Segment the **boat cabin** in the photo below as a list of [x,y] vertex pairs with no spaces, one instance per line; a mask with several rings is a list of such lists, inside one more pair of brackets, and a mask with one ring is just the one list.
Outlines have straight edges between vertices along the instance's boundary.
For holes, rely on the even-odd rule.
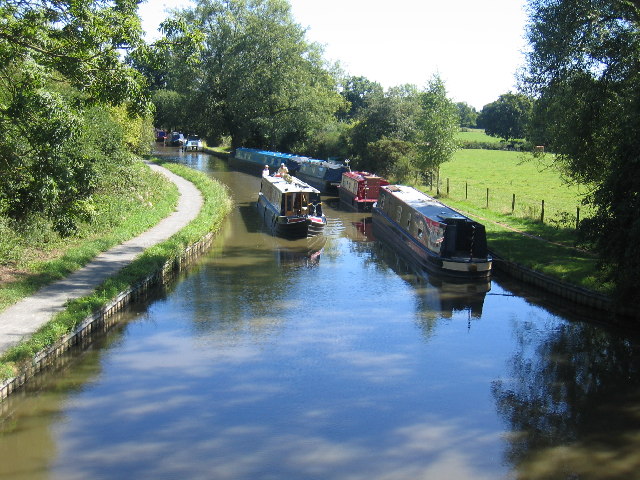
[[313,216],[322,216],[322,210],[319,191],[294,177],[288,176],[283,177],[273,176],[263,177],[261,185],[261,193],[272,206],[277,209],[280,216],[290,217],[310,215]]

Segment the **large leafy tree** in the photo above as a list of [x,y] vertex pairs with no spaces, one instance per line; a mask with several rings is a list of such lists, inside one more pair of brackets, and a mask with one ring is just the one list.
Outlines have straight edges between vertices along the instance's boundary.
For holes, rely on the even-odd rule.
[[474,107],[465,102],[460,102],[456,103],[460,119],[460,126],[463,127],[473,128],[477,126],[478,113]]
[[350,76],[343,81],[343,85],[341,90],[341,94],[347,102],[346,109],[338,115],[341,120],[350,120],[354,118],[364,109],[369,106],[372,101],[379,99],[384,95],[384,91],[381,85],[377,82],[372,81],[362,76]]
[[418,122],[417,149],[418,153],[415,162],[418,173],[424,180],[434,172],[438,180],[440,165],[450,159],[458,147],[456,135],[459,130],[459,120],[458,109],[455,103],[447,97],[446,87],[443,81],[438,75],[434,75],[429,82],[426,90],[420,96],[422,110]]
[[95,157],[89,148],[85,148],[89,118],[85,111],[98,104],[126,105],[133,111],[144,112],[147,104],[138,73],[123,64],[120,57],[122,49],[140,46],[140,28],[136,0],[119,0],[113,3],[90,0],[4,0],[0,5],[0,128],[4,134],[0,138],[0,213],[19,220],[36,213],[52,219],[60,233],[72,231],[75,220],[84,211],[95,180]]
[[582,223],[583,230],[593,240],[610,277],[616,284],[621,298],[636,298],[640,287],[640,166],[640,73],[640,2],[624,0],[529,0],[530,14],[528,37],[532,47],[528,60],[528,70],[524,80],[531,93],[538,97],[534,114],[532,140],[538,144],[543,142],[557,154],[557,164],[571,178],[591,187],[591,194],[587,199],[595,208],[595,215]]
[[[394,165],[389,160],[404,155],[414,141],[416,133],[416,121],[420,111],[419,91],[415,85],[405,85],[391,88],[382,94],[378,93],[368,96],[367,100],[357,112],[349,136],[350,154],[360,168],[388,175],[394,169]],[[390,149],[394,146],[400,147],[396,155],[390,155]],[[388,153],[380,155],[381,150]],[[380,141],[383,145],[375,145]]]
[[[222,135],[231,135],[233,147],[243,145],[286,149],[308,136],[311,131],[322,126],[334,113],[343,102],[336,89],[336,79],[323,60],[320,46],[305,40],[305,30],[293,20],[287,0],[199,0],[194,8],[175,13],[173,20],[192,26],[202,35],[197,65],[177,64],[176,69],[189,74],[177,76],[168,87],[184,95],[188,99],[193,127],[212,140]],[[179,44],[186,32],[177,29],[167,34],[167,45]]]
[[530,120],[533,103],[529,97],[523,94],[507,93],[499,96],[498,100],[484,106],[477,120],[479,124],[483,127],[488,135],[502,138],[507,141],[514,139],[520,139],[525,137],[528,124]]

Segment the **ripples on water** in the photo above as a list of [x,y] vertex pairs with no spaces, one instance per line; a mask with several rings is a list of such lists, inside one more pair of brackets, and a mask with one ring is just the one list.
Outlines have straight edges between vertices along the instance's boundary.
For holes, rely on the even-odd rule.
[[259,179],[227,169],[224,162],[199,154],[182,154],[177,159],[212,174],[231,187],[237,206],[208,256],[173,285],[123,317],[123,323],[86,351],[67,357],[57,372],[42,376],[26,390],[5,402],[0,431],[0,477],[15,479],[159,478],[248,479],[497,479],[634,479],[640,466],[638,424],[638,344],[634,336],[602,327],[551,303],[549,298],[497,276],[489,283],[460,284],[418,277],[389,249],[373,240],[366,215],[341,211],[335,201],[326,200],[329,220],[325,236],[286,242],[266,234],[252,206]]

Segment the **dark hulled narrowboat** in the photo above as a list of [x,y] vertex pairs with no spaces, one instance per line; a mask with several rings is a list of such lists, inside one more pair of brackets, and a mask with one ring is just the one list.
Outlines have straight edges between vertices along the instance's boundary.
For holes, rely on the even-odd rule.
[[382,177],[362,171],[347,171],[342,174],[341,182],[338,188],[338,192],[341,203],[358,211],[368,212],[371,211],[373,205],[377,200],[380,186],[387,185],[389,182]]
[[297,176],[306,182],[315,187],[324,193],[337,193],[337,189],[341,182],[342,174],[348,170],[346,165],[339,163],[303,157],[299,157],[295,159],[299,165],[299,169],[296,173]]
[[411,187],[400,185],[388,185],[380,187],[378,200],[372,211],[374,230],[376,237],[386,242],[409,260],[420,271],[462,278],[485,278],[491,275],[492,259],[488,251],[484,226],[468,218],[433,198]]
[[316,189],[297,178],[289,175],[283,176],[263,176],[261,183],[261,189],[258,196],[257,208],[265,223],[276,235],[288,238],[298,238],[316,235],[322,233],[326,224],[326,218],[322,211],[322,204],[320,198],[320,192]]

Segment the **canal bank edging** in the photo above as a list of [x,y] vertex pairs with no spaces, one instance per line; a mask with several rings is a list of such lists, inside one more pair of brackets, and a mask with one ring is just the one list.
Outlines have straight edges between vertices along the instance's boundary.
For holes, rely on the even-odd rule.
[[40,352],[27,364],[21,365],[19,374],[2,382],[0,386],[0,401],[4,400],[10,395],[25,384],[29,379],[45,368],[51,365],[62,355],[74,347],[85,348],[91,344],[93,340],[92,334],[105,332],[118,322],[117,313],[121,311],[129,304],[145,297],[151,289],[168,283],[206,251],[210,248],[215,234],[211,231],[199,241],[187,247],[181,255],[167,261],[161,269],[148,275],[142,280],[133,286],[117,295],[113,300],[96,312],[89,316],[71,332],[67,334],[53,345]]
[[[579,305],[604,311],[614,313],[618,316],[636,319],[640,319],[640,311],[626,306],[619,305],[609,297],[598,293],[548,276],[516,263],[501,258],[496,254],[492,252],[494,268],[504,272],[515,279],[535,286]],[[620,318],[612,319],[611,323],[622,326],[630,326]]]

